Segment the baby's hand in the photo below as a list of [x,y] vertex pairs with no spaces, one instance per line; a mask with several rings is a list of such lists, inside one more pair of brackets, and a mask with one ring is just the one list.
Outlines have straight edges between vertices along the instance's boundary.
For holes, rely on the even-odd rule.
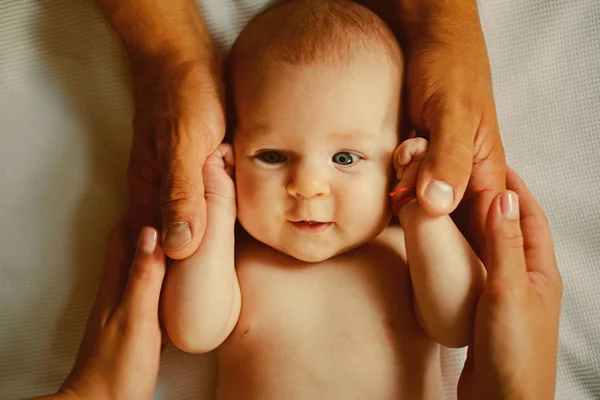
[[422,159],[424,158],[428,148],[428,142],[425,138],[415,137],[404,141],[394,152],[393,161],[398,181],[394,188],[394,191],[401,188],[416,188],[417,179]]
[[233,149],[230,144],[222,143],[207,159],[203,168],[203,176],[205,192],[205,196],[207,203],[211,201],[216,200],[221,203],[229,204],[233,203],[235,207],[235,187],[233,179],[233,168],[235,164]]

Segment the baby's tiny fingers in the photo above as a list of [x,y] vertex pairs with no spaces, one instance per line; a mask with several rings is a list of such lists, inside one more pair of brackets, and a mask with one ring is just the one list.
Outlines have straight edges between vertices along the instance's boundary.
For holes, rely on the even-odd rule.
[[393,165],[399,180],[404,170],[405,165],[401,163],[402,150],[402,146],[398,146],[394,152],[392,159],[393,161]]
[[428,147],[428,143],[426,139],[420,137],[416,137],[407,140],[402,143],[397,150],[395,160],[396,158],[398,165],[405,166],[412,162],[418,161],[422,159],[427,151]]
[[223,143],[218,147],[221,152],[224,163],[224,168],[227,174],[232,178],[234,177],[234,173],[235,159],[234,151],[232,145]]

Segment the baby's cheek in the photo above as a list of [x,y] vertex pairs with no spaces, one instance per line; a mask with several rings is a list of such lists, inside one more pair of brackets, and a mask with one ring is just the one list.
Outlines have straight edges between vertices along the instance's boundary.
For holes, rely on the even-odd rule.
[[248,210],[255,209],[259,202],[258,194],[260,193],[260,189],[255,185],[256,181],[251,174],[238,173],[236,176],[237,201],[238,205],[238,215],[242,219]]
[[385,173],[374,173],[363,176],[359,179],[354,180],[351,190],[348,191],[345,198],[348,217],[357,225],[360,225],[359,229],[364,229],[370,231],[379,227],[388,217],[388,206],[389,180]]
[[237,176],[237,189],[238,217],[241,223],[248,231],[264,229],[263,225],[270,221],[269,216],[273,214],[277,197],[273,192],[272,181],[258,174],[248,173],[239,173]]

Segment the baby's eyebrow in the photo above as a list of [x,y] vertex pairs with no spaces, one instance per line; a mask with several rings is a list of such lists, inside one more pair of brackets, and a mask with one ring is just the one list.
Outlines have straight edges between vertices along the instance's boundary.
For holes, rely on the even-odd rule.
[[356,140],[377,141],[377,136],[369,132],[362,130],[353,130],[351,131],[337,132],[332,135],[335,139],[344,140]]
[[264,136],[270,134],[271,132],[267,125],[263,123],[256,122],[252,122],[252,123],[247,125],[245,131],[252,132],[253,134],[257,134],[261,136]]

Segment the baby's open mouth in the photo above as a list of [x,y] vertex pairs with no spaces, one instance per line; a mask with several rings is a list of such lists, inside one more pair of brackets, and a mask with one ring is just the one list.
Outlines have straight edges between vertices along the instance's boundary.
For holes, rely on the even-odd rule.
[[301,220],[303,221],[290,221],[297,229],[307,232],[321,232],[325,230],[331,226],[331,222],[309,221]]

